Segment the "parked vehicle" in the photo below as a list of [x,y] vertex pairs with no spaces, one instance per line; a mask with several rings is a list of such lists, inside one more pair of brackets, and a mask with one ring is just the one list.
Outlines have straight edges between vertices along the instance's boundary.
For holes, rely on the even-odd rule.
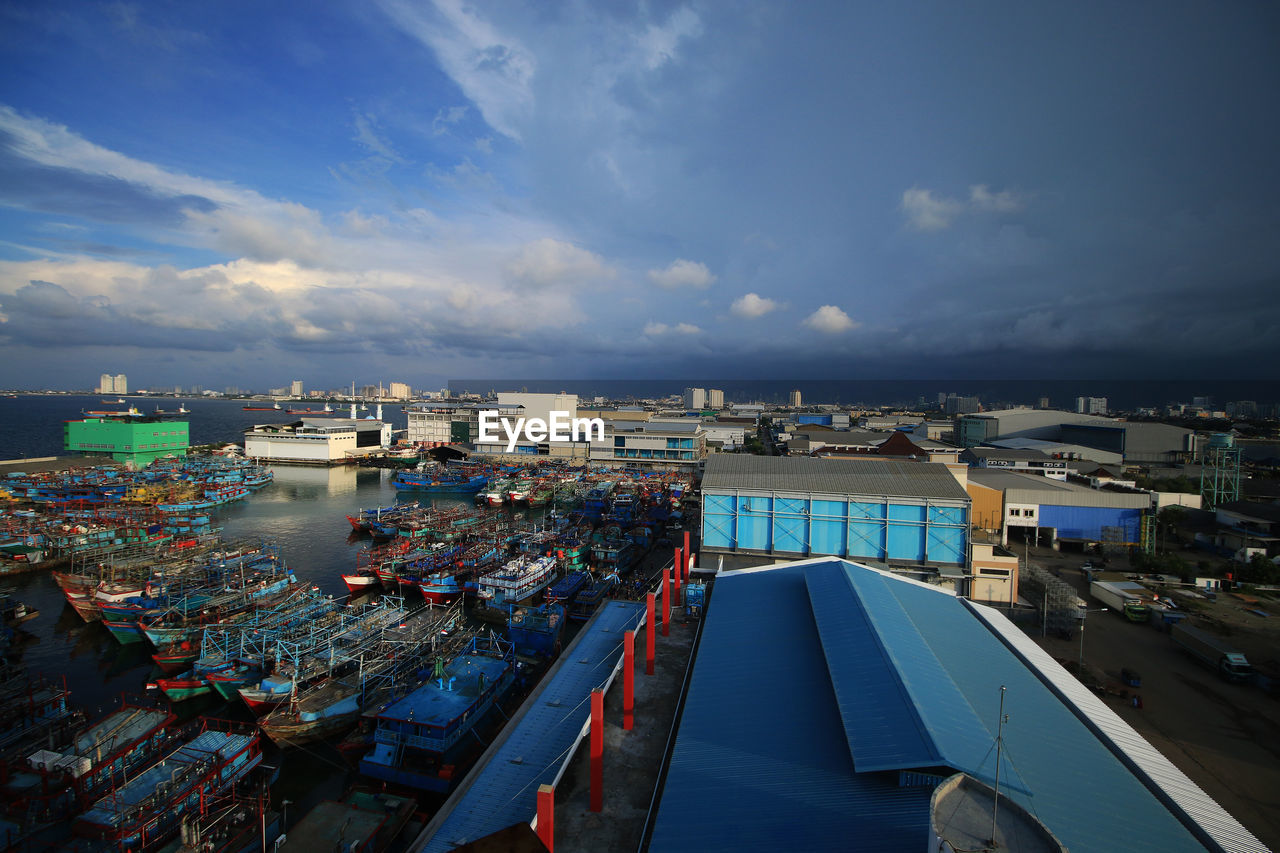
[[1146,622],[1149,618],[1149,607],[1137,590],[1144,590],[1140,585],[1127,582],[1122,583],[1094,581],[1090,585],[1090,594],[1104,604],[1114,609],[1132,622]]
[[1246,681],[1252,678],[1254,670],[1243,654],[1238,651],[1226,640],[1199,629],[1180,623],[1173,626],[1170,633],[1175,643],[1185,651],[1218,673],[1220,677],[1232,681]]

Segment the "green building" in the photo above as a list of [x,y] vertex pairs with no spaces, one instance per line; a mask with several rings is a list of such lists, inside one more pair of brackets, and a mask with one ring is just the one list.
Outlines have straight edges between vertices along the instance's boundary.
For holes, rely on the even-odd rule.
[[135,467],[142,467],[165,455],[185,456],[189,447],[189,424],[184,421],[166,420],[150,416],[127,417],[87,417],[81,420],[68,421],[65,425],[65,447],[69,451],[92,455],[110,455],[114,460],[133,463]]

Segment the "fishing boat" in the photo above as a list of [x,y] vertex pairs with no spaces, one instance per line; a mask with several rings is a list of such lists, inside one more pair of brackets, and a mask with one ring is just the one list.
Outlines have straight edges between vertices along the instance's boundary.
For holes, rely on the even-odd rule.
[[594,578],[576,594],[569,606],[569,618],[575,621],[586,621],[607,598],[620,581],[617,573],[608,573]]
[[243,407],[243,411],[280,411],[282,407],[277,403],[272,406],[255,406],[247,405]]
[[235,725],[206,720],[204,730],[190,742],[179,747],[162,759],[116,787],[75,820],[73,827],[77,835],[118,845],[122,849],[143,849],[176,832],[183,816],[199,806],[202,801],[226,790],[261,763],[262,757],[260,735],[256,731]]
[[400,471],[395,474],[391,484],[398,490],[444,493],[472,493],[480,491],[488,481],[488,477],[483,475],[464,475],[421,473],[405,471]]
[[508,636],[519,654],[533,657],[550,658],[558,653],[566,624],[564,604],[545,603],[537,607],[512,607],[507,622]]
[[374,749],[360,763],[360,773],[373,778],[422,790],[447,791],[454,778],[455,755],[470,742],[463,740],[511,687],[516,677],[515,651],[512,644],[493,637],[473,637],[468,647],[448,661],[439,663],[430,680],[403,698],[375,714]]
[[556,580],[557,560],[551,556],[534,557],[523,555],[505,564],[500,570],[483,576],[478,582],[477,605],[474,615],[493,621],[505,621],[509,606],[526,603]]
[[546,592],[546,602],[568,605],[575,597],[593,578],[588,571],[575,571],[567,574],[554,583]]

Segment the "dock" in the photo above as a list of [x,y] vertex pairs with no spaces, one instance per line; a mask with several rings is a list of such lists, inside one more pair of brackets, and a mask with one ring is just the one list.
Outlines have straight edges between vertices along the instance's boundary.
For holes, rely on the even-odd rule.
[[561,656],[479,762],[409,848],[412,853],[444,852],[461,844],[483,838],[515,824],[532,822],[536,812],[536,796],[540,784],[554,784],[560,778],[574,753],[574,747],[587,730],[590,717],[590,693],[596,687],[608,687],[621,666],[624,632],[637,629],[645,622],[645,606],[642,602],[612,601],[601,607]]

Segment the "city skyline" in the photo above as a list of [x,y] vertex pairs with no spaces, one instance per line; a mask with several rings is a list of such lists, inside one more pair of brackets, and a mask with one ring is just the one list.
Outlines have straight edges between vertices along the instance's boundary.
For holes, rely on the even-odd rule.
[[939,2],[910,10],[866,4],[626,4],[613,7],[385,1],[266,8],[175,4],[5,4],[0,91],[0,291],[1,387],[86,387],[86,362],[150,383],[224,387],[269,372],[317,388],[331,375],[392,375],[416,388],[438,388],[455,376],[863,378],[1271,378],[1280,348],[1280,251],[1271,233],[1280,205],[1273,149],[1280,119],[1257,98],[1280,85],[1280,12],[1266,4],[1030,7],[1004,1],[975,12]]

